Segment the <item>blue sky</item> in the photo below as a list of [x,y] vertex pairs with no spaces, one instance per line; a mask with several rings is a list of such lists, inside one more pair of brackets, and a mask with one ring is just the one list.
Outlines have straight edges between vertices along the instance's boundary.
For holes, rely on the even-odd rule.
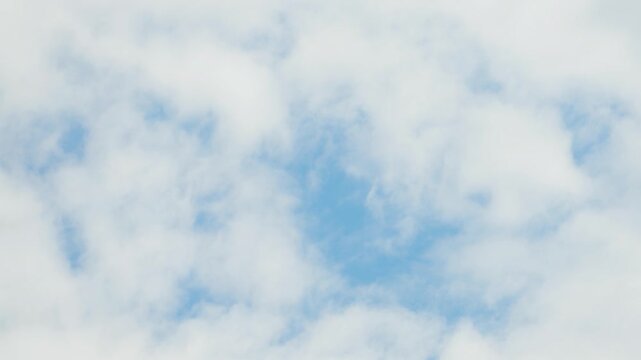
[[0,40],[6,51],[0,59],[0,358],[17,359],[415,359],[464,360],[551,359],[636,359],[641,350],[635,335],[641,331],[639,271],[641,198],[639,99],[641,87],[640,30],[632,14],[639,8],[632,1],[539,1],[529,4],[500,0],[484,2],[414,1],[170,1],[52,2],[31,0],[0,4]]

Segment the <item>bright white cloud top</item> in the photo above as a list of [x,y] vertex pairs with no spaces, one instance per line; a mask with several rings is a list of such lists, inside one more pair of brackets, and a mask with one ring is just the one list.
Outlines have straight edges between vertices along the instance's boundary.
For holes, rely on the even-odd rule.
[[641,349],[641,53],[640,5],[628,0],[507,1],[390,1],[254,1],[71,1],[0,1],[0,359],[443,359],[638,359]]

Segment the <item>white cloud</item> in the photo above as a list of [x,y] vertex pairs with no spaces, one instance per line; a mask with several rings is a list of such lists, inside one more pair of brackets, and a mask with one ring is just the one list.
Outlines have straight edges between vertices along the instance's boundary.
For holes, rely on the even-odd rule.
[[382,309],[370,308],[356,305],[341,312],[327,315],[312,325],[286,352],[291,354],[285,358],[310,359],[369,359],[373,358],[392,359],[402,358],[409,359],[424,359],[434,354],[439,337],[439,323],[424,315],[415,314],[403,309]]
[[496,353],[491,344],[469,323],[463,323],[458,326],[452,335],[446,342],[440,358],[443,360],[461,360],[465,359],[492,360],[498,358]]
[[[297,3],[286,1],[140,1],[90,3],[30,1],[0,5],[0,189],[0,356],[10,358],[225,358],[335,358],[498,359],[635,358],[640,313],[638,280],[640,193],[638,95],[640,87],[638,29],[628,2],[565,1],[513,2],[332,1]],[[403,248],[430,236],[419,235],[428,222],[453,223],[461,232],[431,247],[428,256],[439,268],[408,267],[409,278],[443,278],[442,295],[500,313],[500,320],[490,326],[472,314],[462,314],[463,319],[443,319],[435,305],[433,315],[369,296],[334,272],[308,232],[299,211],[304,192],[290,166],[305,133],[329,129],[345,151],[330,161],[371,187],[365,203],[376,222],[396,226],[386,246]],[[73,152],[61,145],[72,122],[85,134]],[[61,223],[70,222],[78,244],[65,245]],[[65,246],[78,246],[78,264],[72,265]],[[569,122],[564,107],[577,107],[578,124]],[[382,293],[395,291],[375,283]]]

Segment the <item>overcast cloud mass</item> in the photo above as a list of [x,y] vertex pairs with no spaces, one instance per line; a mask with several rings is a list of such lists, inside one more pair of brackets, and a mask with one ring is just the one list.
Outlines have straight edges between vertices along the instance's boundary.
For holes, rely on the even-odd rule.
[[393,0],[313,1],[271,0],[120,0],[88,1],[0,0],[0,358],[85,360],[306,359],[509,360],[640,359],[641,320],[641,5],[633,0],[446,1]]

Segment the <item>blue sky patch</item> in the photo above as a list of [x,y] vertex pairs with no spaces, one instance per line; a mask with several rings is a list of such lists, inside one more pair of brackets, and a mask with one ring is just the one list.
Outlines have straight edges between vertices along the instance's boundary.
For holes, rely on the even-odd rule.
[[63,217],[58,223],[59,233],[60,247],[70,269],[75,271],[81,269],[83,264],[83,258],[85,251],[85,246],[79,229],[74,221],[68,217]]
[[613,122],[627,115],[627,111],[625,107],[622,103],[614,101],[605,101],[602,99],[595,100],[579,98],[571,101],[560,104],[559,109],[563,122],[566,127],[573,134],[572,143],[572,153],[575,160],[578,164],[583,164],[589,156],[595,153],[600,149],[608,142]]
[[59,139],[58,144],[64,155],[77,159],[81,159],[84,157],[87,138],[88,134],[86,128],[78,121],[71,121],[66,128]]

